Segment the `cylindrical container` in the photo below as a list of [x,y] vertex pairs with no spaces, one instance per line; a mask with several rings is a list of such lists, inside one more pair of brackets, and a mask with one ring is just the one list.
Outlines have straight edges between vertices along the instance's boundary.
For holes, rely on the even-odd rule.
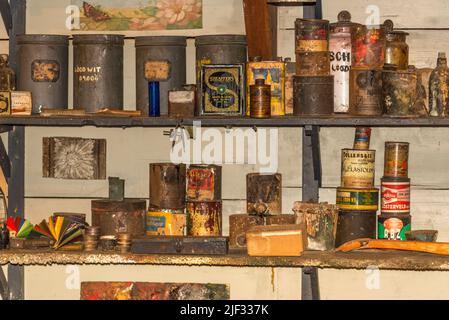
[[386,45],[385,64],[392,64],[397,66],[399,70],[407,70],[409,61],[409,47],[406,42],[406,38],[409,34],[405,32],[401,31],[389,31],[386,35]]
[[68,109],[68,49],[69,43],[68,36],[58,35],[18,35],[17,42],[19,48],[18,55],[18,64],[19,68],[17,82],[19,91],[31,91],[33,101],[32,113],[39,113],[41,107],[50,108]]
[[265,83],[265,79],[256,79],[255,84],[250,86],[250,117],[255,118],[271,118],[271,86]]
[[146,200],[129,200],[127,199],[123,201],[101,200],[94,200],[91,202],[92,220],[92,226],[99,226],[101,230],[101,236],[106,235],[115,235],[121,232],[126,232],[131,234],[134,236],[143,236],[145,233],[145,224],[146,204]]
[[352,67],[361,68],[369,70],[381,70],[384,64],[386,42],[385,29],[383,25],[381,26],[361,26],[357,28],[353,35],[352,46]]
[[417,100],[417,73],[414,71],[407,71],[383,70],[382,75],[382,94],[383,114],[390,116],[409,116],[413,115],[413,109]]
[[9,235],[10,233],[7,227],[6,222],[4,220],[0,222],[0,250],[8,249],[9,247],[10,241],[10,237]]
[[184,214],[184,210],[153,210],[150,208],[146,215],[146,236],[185,236],[186,220],[186,215]]
[[177,210],[185,208],[186,184],[186,166],[182,164],[177,165],[169,163],[156,163],[154,164],[150,164],[150,207],[160,209],[168,209]]
[[247,175],[247,213],[253,215],[259,215],[263,216],[272,215],[278,215],[282,214],[282,174],[267,174],[251,173]]
[[168,92],[173,89],[182,87],[186,82],[186,48],[187,44],[186,37],[178,36],[145,36],[143,37],[136,37],[135,43],[136,49],[136,105],[137,110],[141,110],[143,115],[148,115],[149,106],[148,95],[148,82],[155,81],[160,82],[160,98],[161,114],[168,114]]
[[382,87],[382,71],[359,69],[353,67],[350,71],[350,103],[349,114],[356,116],[377,116],[382,115],[381,95]]
[[354,145],[353,149],[358,150],[369,150],[370,144],[371,133],[372,129],[368,127],[356,127]]
[[409,178],[395,178],[383,177],[381,180],[381,209],[382,213],[410,213],[410,192],[411,184]]
[[385,145],[384,168],[384,176],[398,178],[398,177],[407,178],[408,176],[409,143],[405,142],[386,142]]
[[186,201],[187,225],[187,236],[222,236],[222,202],[220,201],[196,202]]
[[342,149],[342,164],[341,183],[341,187],[346,188],[351,188],[370,189],[374,187],[375,171],[375,150],[360,150]]
[[295,22],[296,51],[297,52],[324,52],[329,50],[329,20],[311,19],[297,19]]
[[149,116],[152,117],[159,117],[160,115],[160,82],[156,81],[151,81],[149,82],[148,83],[149,103]]
[[336,237],[336,242],[335,244],[337,248],[345,243],[353,240],[365,238],[376,239],[376,231],[377,211],[354,211],[340,210],[338,217]]
[[322,52],[296,52],[296,75],[301,76],[326,76],[330,75],[330,55],[328,51]]
[[343,188],[339,187],[337,190],[337,198],[336,203],[340,210],[353,210],[358,211],[360,210],[377,211],[379,207],[379,189],[359,189]]
[[222,167],[215,165],[190,165],[187,171],[187,184],[186,199],[189,201],[218,201],[222,200]]
[[74,59],[73,88],[73,99],[74,109],[83,109],[87,112],[96,112],[104,108],[123,110],[123,75],[124,35],[119,35],[105,34],[99,35],[93,34],[73,35]]
[[334,84],[333,83],[333,76],[294,76],[294,116],[309,115],[332,115],[334,110],[333,97]]
[[411,231],[411,215],[402,213],[382,213],[378,218],[378,239],[389,240],[397,240],[406,241],[406,232]]

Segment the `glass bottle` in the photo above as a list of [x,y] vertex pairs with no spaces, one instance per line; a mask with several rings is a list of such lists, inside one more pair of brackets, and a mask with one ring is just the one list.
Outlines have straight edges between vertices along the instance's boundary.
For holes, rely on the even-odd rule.
[[437,66],[431,74],[429,82],[429,106],[430,116],[439,117],[437,116],[444,117],[449,114],[449,67],[448,69],[446,54],[443,52],[439,52],[438,55]]
[[9,56],[6,54],[1,54],[0,57],[0,90],[3,91],[12,91],[16,90],[16,78],[15,73],[9,66]]

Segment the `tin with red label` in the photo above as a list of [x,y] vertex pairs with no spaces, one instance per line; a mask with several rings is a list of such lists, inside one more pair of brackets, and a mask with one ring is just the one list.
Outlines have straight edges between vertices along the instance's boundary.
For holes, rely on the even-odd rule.
[[222,167],[215,165],[191,165],[187,171],[187,193],[186,193],[188,201],[217,201],[221,200],[221,177]]
[[407,178],[397,179],[385,177],[381,179],[381,207],[382,213],[410,213],[410,179]]

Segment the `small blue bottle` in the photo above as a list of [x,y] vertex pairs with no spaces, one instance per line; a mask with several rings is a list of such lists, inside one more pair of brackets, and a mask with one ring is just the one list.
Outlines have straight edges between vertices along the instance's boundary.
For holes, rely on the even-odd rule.
[[149,116],[152,117],[160,117],[160,83],[155,81],[152,81],[148,82],[149,103]]

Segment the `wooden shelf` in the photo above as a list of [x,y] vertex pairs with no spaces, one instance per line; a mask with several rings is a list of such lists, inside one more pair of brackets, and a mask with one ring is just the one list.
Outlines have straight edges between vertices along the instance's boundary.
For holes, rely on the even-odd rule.
[[69,264],[80,265],[164,265],[185,266],[248,267],[269,267],[290,268],[313,267],[332,269],[365,269],[372,266],[387,270],[432,271],[449,271],[449,257],[428,254],[393,251],[364,251],[348,253],[320,252],[306,252],[302,257],[250,257],[246,255],[233,254],[225,256],[189,256],[167,255],[147,255],[125,254],[46,251],[29,251],[8,250],[0,252],[0,265],[12,264],[29,266],[34,265],[65,265]]

